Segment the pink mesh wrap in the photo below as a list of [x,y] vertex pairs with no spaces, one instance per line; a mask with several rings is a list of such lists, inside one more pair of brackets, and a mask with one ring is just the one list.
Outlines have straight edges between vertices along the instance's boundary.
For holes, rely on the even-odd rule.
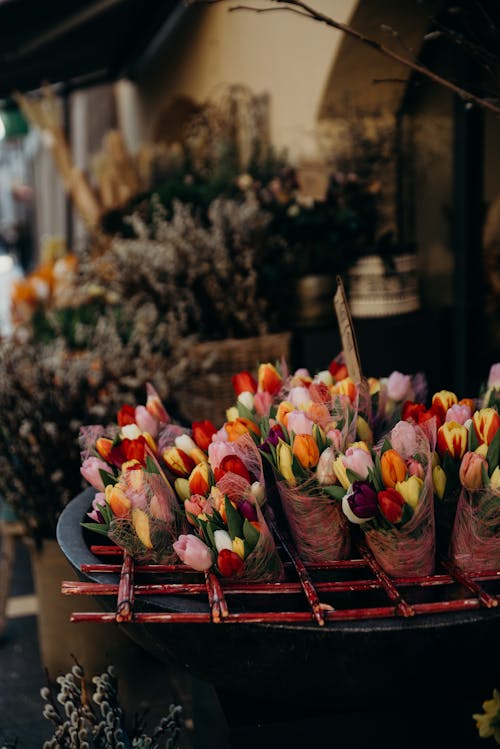
[[[130,514],[127,518],[116,518],[111,522],[108,534],[109,538],[126,550],[138,561],[144,561],[169,564],[178,562],[178,558],[172,547],[180,534],[187,532],[188,526],[186,518],[172,489],[166,480],[160,474],[141,471],[142,481],[138,481],[137,471],[124,471],[120,478],[120,484],[133,505]],[[139,529],[146,527],[152,547],[144,543],[144,537]],[[139,510],[144,516],[134,517],[134,510]]]
[[428,438],[420,427],[414,427],[416,440],[416,453],[425,470],[424,483],[414,515],[402,528],[376,528],[371,520],[362,526],[367,544],[378,562],[387,574],[395,577],[406,576],[425,576],[433,573],[435,564],[435,530],[434,507],[434,490],[432,476],[432,464]]
[[248,582],[270,582],[282,580],[284,576],[284,567],[277,550],[273,536],[264,518],[262,511],[251,493],[248,483],[240,477],[229,473],[216,485],[224,492],[226,486],[232,492],[238,478],[245,483],[247,488],[246,494],[236,499],[231,500],[236,503],[245,499],[254,506],[260,531],[260,536],[254,549],[245,557],[244,566],[238,575],[233,577],[225,577],[224,580],[230,581],[236,579]]
[[486,489],[471,492],[463,488],[459,498],[451,540],[450,554],[454,562],[466,571],[490,569],[498,569],[500,565],[500,489]]
[[229,442],[214,442],[209,445],[208,452],[209,462],[213,470],[218,468],[223,458],[229,455],[235,455],[240,458],[254,480],[257,481],[264,487],[264,475],[261,454],[253,438],[247,433],[242,435],[236,440]]
[[334,561],[347,558],[350,551],[350,534],[347,519],[343,513],[339,502],[322,492],[315,479],[311,478],[299,487],[291,487],[284,481],[278,481],[277,485],[283,509],[287,519],[291,534],[298,552],[303,561],[311,563]]

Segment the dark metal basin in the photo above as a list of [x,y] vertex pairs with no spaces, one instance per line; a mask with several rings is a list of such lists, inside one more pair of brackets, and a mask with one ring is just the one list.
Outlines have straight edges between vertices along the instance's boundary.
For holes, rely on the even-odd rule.
[[[320,627],[316,624],[131,624],[121,625],[133,640],[165,663],[175,662],[214,686],[223,701],[230,701],[233,714],[250,699],[264,721],[269,712],[289,717],[299,710],[317,714],[365,709],[387,711],[388,704],[392,712],[413,710],[446,711],[460,704],[462,717],[470,730],[472,710],[479,711],[482,701],[490,697],[493,688],[499,685],[500,652],[498,646],[500,612],[498,608],[418,616],[407,619],[392,617],[375,620],[332,622]],[[80,564],[100,562],[89,549],[89,543],[102,543],[101,537],[89,538],[80,525],[91,503],[92,491],[86,491],[69,503],[59,519],[57,538],[62,550],[83,581],[117,582],[117,574],[81,574]],[[193,611],[193,603],[181,597],[152,596],[136,599],[136,611]],[[115,599],[96,597],[96,609],[114,610]],[[195,601],[200,611],[205,604]]]

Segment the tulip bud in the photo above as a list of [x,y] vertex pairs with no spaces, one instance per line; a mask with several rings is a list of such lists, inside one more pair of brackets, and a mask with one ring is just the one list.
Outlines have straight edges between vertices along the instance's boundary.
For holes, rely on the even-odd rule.
[[249,392],[253,394],[257,393],[257,382],[251,373],[247,370],[234,374],[231,378],[233,389],[237,397],[244,392]]
[[391,523],[399,523],[402,517],[405,501],[402,495],[394,488],[388,488],[379,492],[378,491],[377,500],[380,511],[385,518]]
[[411,400],[414,396],[412,385],[412,379],[410,375],[405,375],[397,371],[393,371],[387,379],[387,394],[390,399],[397,402],[402,402],[406,400]]
[[135,424],[135,407],[128,405],[123,405],[119,410],[117,416],[117,422],[120,427],[123,427],[127,425],[131,425]]
[[302,411],[293,410],[288,414],[287,427],[288,431],[297,435],[302,434],[312,435],[313,421]]
[[469,491],[475,491],[482,488],[484,484],[483,477],[483,471],[488,475],[488,462],[480,455],[471,451],[465,453],[462,459],[459,471],[459,476],[461,484]]
[[233,550],[232,541],[228,532],[224,530],[220,529],[214,532],[214,541],[217,551],[219,552],[223,549]]
[[471,418],[471,411],[468,405],[454,404],[456,405],[451,406],[446,413],[445,422],[453,421],[460,424],[464,425],[467,420]]
[[320,380],[318,381],[322,382],[328,386],[331,386],[333,383],[333,377],[329,370],[322,370],[315,375],[315,379]]
[[431,403],[432,410],[436,415],[439,421],[439,424],[443,424],[445,420],[446,414],[449,408],[457,403],[458,401],[456,394],[450,391],[442,390],[434,394],[432,398],[432,405]]
[[108,464],[99,458],[91,456],[84,460],[81,466],[80,471],[81,474],[93,487],[102,492],[104,491],[104,484],[100,472],[110,473],[110,469]]
[[183,451],[187,455],[191,456],[191,452],[197,448],[197,446],[193,439],[187,434],[182,434],[175,437],[174,443],[177,448]]
[[105,492],[105,498],[115,517],[123,518],[128,516],[130,512],[132,504],[130,499],[125,493],[123,489],[119,484],[115,484],[114,486],[110,485],[107,486]]
[[230,577],[238,575],[244,567],[244,561],[233,551],[228,549],[224,549],[217,555],[217,566],[222,576],[226,577]]
[[490,407],[488,408],[484,408],[474,413],[472,419],[474,428],[479,441],[489,445],[492,441],[496,433],[500,427],[500,416],[495,408]]
[[351,482],[347,476],[346,467],[343,461],[342,456],[338,456],[335,460],[333,464],[333,468],[336,475],[340,483],[345,490],[349,489]]
[[213,475],[210,466],[205,461],[196,465],[193,469],[188,480],[191,494],[200,494],[206,497],[210,491],[210,489],[213,484]]
[[227,409],[226,410],[226,421],[230,422],[233,421],[238,418],[239,414],[238,410],[236,406],[232,406]]
[[238,395],[237,401],[243,405],[248,411],[252,411],[254,407],[254,395],[248,391],[244,391]]
[[238,417],[233,420],[226,422],[225,427],[230,442],[235,441],[244,434],[249,433],[253,433],[260,438],[260,429],[253,421],[244,417]]
[[173,544],[173,548],[183,563],[200,572],[210,569],[213,563],[213,558],[212,553],[208,546],[200,539],[192,534],[179,536],[178,540]]
[[175,479],[174,486],[176,494],[181,501],[188,499],[192,495],[189,487],[189,482],[186,478],[182,478],[180,477]]
[[206,453],[214,435],[216,434],[217,430],[213,423],[208,420],[203,420],[199,421],[192,422],[192,436],[194,441],[199,448]]
[[158,420],[147,410],[145,406],[140,405],[135,408],[135,421],[140,431],[149,433],[153,438],[157,438],[159,424]]
[[257,392],[254,396],[254,410],[258,416],[269,416],[271,408],[273,404],[273,397],[269,393],[263,392]]
[[276,448],[276,458],[278,470],[283,477],[291,486],[295,486],[297,482],[293,472],[293,455],[291,446],[287,443],[280,439]]
[[339,451],[341,450],[343,440],[341,431],[335,427],[330,427],[326,433],[326,438],[331,442],[331,446],[334,450]]
[[183,477],[189,477],[194,468],[195,464],[191,457],[182,450],[176,447],[170,447],[163,451],[162,457],[169,470],[176,476]]
[[335,395],[345,395],[349,400],[352,404],[356,401],[357,393],[356,387],[354,382],[351,377],[347,377],[337,382],[332,388],[332,393]]
[[316,479],[320,485],[330,485],[336,483],[337,479],[334,469],[335,451],[332,447],[327,447],[321,454],[316,469]]
[[403,481],[397,482],[395,486],[396,491],[400,493],[406,503],[415,510],[419,500],[424,481],[416,475],[411,475],[407,480]]
[[156,418],[159,423],[168,424],[170,419],[165,409],[155,388],[150,383],[146,383],[146,389],[147,395],[146,408],[150,414]]
[[367,421],[361,416],[357,416],[356,426],[357,434],[361,440],[365,442],[368,446],[373,444],[373,433],[371,428]]
[[446,473],[440,465],[436,465],[432,470],[432,475],[434,490],[436,495],[439,499],[443,499],[445,493],[447,480]]
[[490,482],[489,484],[490,488],[497,490],[500,489],[500,467],[496,466],[490,478]]
[[416,476],[421,479],[424,479],[425,471],[423,465],[418,461],[411,458],[406,461],[407,463],[407,467],[408,471],[411,476]]
[[277,395],[281,389],[282,381],[281,376],[275,367],[269,363],[264,364],[260,364],[258,370],[258,389],[269,393],[272,395]]
[[342,460],[346,468],[356,473],[360,478],[364,479],[368,478],[368,474],[374,467],[373,459],[370,453],[364,448],[351,445],[342,457]]
[[289,413],[295,410],[293,404],[289,401],[281,401],[278,406],[276,414],[276,420],[287,428],[288,428],[287,424],[288,418]]
[[253,504],[247,500],[242,500],[238,505],[238,510],[243,517],[249,521],[257,521],[258,517],[257,512]]
[[265,499],[265,489],[259,481],[256,481],[251,484],[251,491],[252,495],[257,503],[261,508],[264,503]]
[[439,427],[437,435],[437,448],[441,458],[447,453],[453,458],[458,460],[462,458],[467,448],[468,438],[468,431],[466,427],[455,422],[451,421],[445,423]]
[[291,402],[295,409],[304,410],[308,407],[311,402],[311,397],[308,388],[303,386],[299,386],[291,389],[288,395],[288,400]]
[[314,438],[308,434],[297,434],[294,439],[293,444],[292,451],[302,467],[307,470],[311,470],[317,465],[319,458],[319,448]]
[[243,560],[245,556],[244,545],[244,540],[239,537],[235,537],[232,542],[232,551],[235,553]]
[[407,469],[405,461],[397,451],[393,449],[388,449],[381,457],[381,467],[382,481],[385,487],[394,489],[397,482],[400,482],[405,480]]
[[106,461],[110,462],[110,457],[111,451],[113,447],[113,440],[103,437],[101,437],[96,440],[96,449],[100,456]]
[[240,457],[236,455],[230,454],[225,456],[214,470],[215,481],[217,482],[228,472],[236,474],[242,477],[250,484],[251,480],[250,474],[248,470]]
[[377,508],[377,495],[374,489],[367,482],[355,481],[350,489],[342,499],[342,509],[347,518],[352,522],[357,524],[361,524],[371,519],[375,516]]

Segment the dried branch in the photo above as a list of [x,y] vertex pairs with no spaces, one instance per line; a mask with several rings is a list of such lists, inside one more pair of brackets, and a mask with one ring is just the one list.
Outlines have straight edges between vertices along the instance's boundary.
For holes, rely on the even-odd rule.
[[[404,65],[419,74],[446,88],[457,95],[465,101],[490,111],[500,117],[500,107],[488,99],[480,97],[444,78],[418,62],[396,52],[390,48],[358,31],[347,24],[342,23],[327,15],[315,9],[301,0],[267,0],[276,4],[280,7],[262,8],[249,5],[237,5],[230,8],[230,12],[245,10],[260,13],[272,11],[288,11],[326,25],[340,31],[376,51]],[[228,0],[191,0],[191,4],[201,3],[206,4],[214,4]]]

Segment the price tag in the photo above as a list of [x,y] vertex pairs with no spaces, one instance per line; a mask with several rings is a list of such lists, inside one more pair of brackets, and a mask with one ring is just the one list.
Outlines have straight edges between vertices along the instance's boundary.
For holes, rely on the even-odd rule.
[[355,383],[361,383],[363,378],[358,347],[351,315],[343,283],[341,277],[337,275],[337,289],[334,296],[334,305],[338,323],[345,362],[347,369],[349,375]]

